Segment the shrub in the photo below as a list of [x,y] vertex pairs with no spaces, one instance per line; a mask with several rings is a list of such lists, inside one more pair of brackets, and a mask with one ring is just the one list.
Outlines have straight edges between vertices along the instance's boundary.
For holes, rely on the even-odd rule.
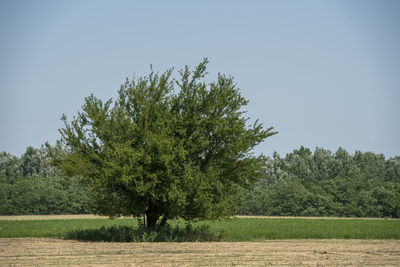
[[224,231],[211,230],[209,225],[204,224],[199,226],[193,226],[192,224],[188,223],[183,226],[179,225],[173,226],[167,224],[154,230],[149,230],[144,224],[139,222],[138,227],[124,225],[116,226],[118,225],[107,227],[103,226],[97,229],[89,229],[75,230],[67,233],[64,239],[73,239],[83,241],[93,241],[116,242],[204,242],[219,241],[223,240],[225,233]]

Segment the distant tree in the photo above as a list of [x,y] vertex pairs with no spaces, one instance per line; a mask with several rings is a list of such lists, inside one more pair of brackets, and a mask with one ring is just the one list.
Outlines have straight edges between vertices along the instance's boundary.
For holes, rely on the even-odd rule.
[[47,142],[39,148],[33,148],[32,146],[28,146],[24,154],[22,154],[20,166],[23,176],[27,177],[34,175],[38,176],[45,177],[55,176],[58,172],[58,168],[49,164],[52,162],[54,155],[57,151],[62,149],[60,143],[58,143],[54,146],[52,146]]
[[343,176],[341,177],[347,176],[351,169],[355,168],[357,166],[356,165],[353,158],[344,148],[340,147],[339,147],[335,153],[335,165],[333,166],[333,170],[334,176]]
[[356,151],[354,155],[354,160],[358,167],[360,168],[362,172],[366,174],[368,178],[373,179],[384,179],[386,171],[386,162],[385,158],[383,154],[375,154],[371,152],[366,152],[364,153],[360,151]]
[[84,187],[78,183],[76,177],[68,178],[60,176],[48,177],[34,176],[26,177],[19,177],[13,180],[11,184],[0,180],[0,215],[26,215],[33,214],[37,215],[46,214],[80,214],[89,213],[88,205],[90,192]]
[[53,158],[57,158],[66,153],[59,141],[54,147],[47,142],[39,148],[28,147],[25,153],[19,158],[5,152],[0,153],[0,215],[53,214],[78,214],[89,213],[88,204],[90,196],[90,190],[86,187],[78,183],[80,177],[66,177],[62,175],[57,167],[50,164]]
[[130,216],[140,216],[145,214],[148,228],[155,228],[159,219],[162,226],[167,220],[178,216],[186,219],[207,218],[215,218],[231,215],[235,212],[235,203],[237,192],[241,187],[251,183],[262,176],[265,160],[263,156],[254,157],[250,151],[266,138],[274,134],[272,127],[265,130],[257,120],[252,126],[247,125],[249,118],[244,117],[242,107],[249,103],[240,94],[231,77],[219,74],[217,80],[207,85],[204,81],[208,60],[204,60],[193,72],[187,67],[180,71],[180,79],[174,82],[171,78],[172,69],[160,74],[152,72],[146,77],[126,82],[121,88],[116,102],[109,100],[104,102],[92,95],[86,98],[81,112],[69,123],[64,115],[65,128],[60,130],[62,137],[70,152],[57,163],[68,175],[82,175],[94,193],[93,208],[95,213],[116,217],[121,215]]
[[391,158],[386,162],[386,169],[385,180],[388,180],[396,182],[400,184],[400,156],[395,156],[397,157]]
[[281,158],[278,153],[274,153],[273,158],[267,161],[269,167],[265,170],[264,177],[252,187],[243,190],[238,211],[240,214],[263,215],[338,216],[349,217],[400,217],[400,157],[396,157],[386,160],[382,154],[356,151],[354,155],[350,155],[345,149],[340,148],[333,154],[328,150],[316,148],[313,154],[308,148],[302,147],[287,154],[285,158]]
[[10,181],[14,178],[17,177],[22,176],[21,167],[21,162],[19,158],[15,156],[5,152],[1,152],[0,155],[0,178],[4,178],[5,180]]
[[312,156],[312,151],[309,149],[302,146],[297,150],[295,150],[291,153],[287,154],[285,161],[286,163],[286,169],[292,174],[297,176],[301,180],[306,181],[315,179],[316,170],[316,166]]
[[313,160],[316,166],[316,170],[315,177],[316,180],[323,180],[328,179],[331,177],[335,177],[335,174],[333,169],[335,165],[335,159],[331,151],[321,148],[317,147],[314,152],[313,156]]

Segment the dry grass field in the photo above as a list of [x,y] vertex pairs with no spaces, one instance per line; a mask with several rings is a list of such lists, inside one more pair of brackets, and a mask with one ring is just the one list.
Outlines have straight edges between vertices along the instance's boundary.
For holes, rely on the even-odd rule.
[[260,242],[228,242],[194,243],[104,243],[69,241],[46,238],[1,238],[0,243],[0,266],[41,266],[45,265],[92,266],[218,266],[351,266],[400,266],[400,240],[280,240]]

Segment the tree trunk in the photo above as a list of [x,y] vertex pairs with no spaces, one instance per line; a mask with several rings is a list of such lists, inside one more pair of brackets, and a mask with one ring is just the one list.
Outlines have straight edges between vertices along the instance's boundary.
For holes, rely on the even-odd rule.
[[164,214],[160,223],[160,227],[164,227],[167,221],[167,219],[168,219],[166,215]]
[[147,229],[150,230],[155,230],[157,225],[157,221],[159,217],[160,216],[155,215],[151,213],[146,213],[146,217]]

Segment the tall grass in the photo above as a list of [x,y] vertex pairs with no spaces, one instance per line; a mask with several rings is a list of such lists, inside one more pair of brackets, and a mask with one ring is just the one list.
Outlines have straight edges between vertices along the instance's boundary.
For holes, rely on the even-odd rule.
[[[255,241],[275,239],[400,239],[400,220],[374,220],[352,219],[316,219],[286,218],[234,218],[236,219],[194,222],[191,229],[186,228],[188,224],[182,220],[173,220],[163,234],[157,237],[157,233],[147,233],[143,232],[135,219],[119,219],[115,220],[105,219],[86,219],[26,221],[0,221],[0,237],[51,237],[109,241],[209,241],[214,240],[237,241]],[[194,239],[185,239],[184,235],[192,235]],[[199,238],[202,231],[206,238]],[[120,235],[132,237],[123,239]],[[96,238],[83,238],[91,235]],[[106,237],[97,239],[101,235]]]
[[215,229],[221,229],[226,232],[225,241],[251,241],[275,239],[400,239],[400,220],[374,220],[352,219],[318,219],[284,218],[235,218],[237,219],[215,221],[209,224]]
[[132,219],[117,219],[113,220],[109,219],[67,219],[65,220],[0,220],[0,238],[3,237],[64,237],[69,232],[78,230],[93,229],[98,229],[102,227],[119,226],[130,226],[137,227],[137,221]]

